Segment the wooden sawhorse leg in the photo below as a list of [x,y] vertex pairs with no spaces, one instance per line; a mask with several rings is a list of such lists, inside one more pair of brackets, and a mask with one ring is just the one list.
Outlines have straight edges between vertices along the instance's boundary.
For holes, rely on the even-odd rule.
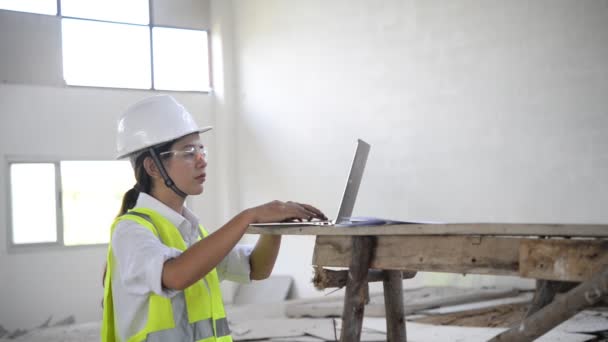
[[532,341],[541,336],[559,324],[568,319],[586,307],[590,306],[600,301],[603,297],[608,295],[608,267],[603,271],[564,294],[555,298],[552,302],[508,330],[492,338],[489,342],[522,341]]
[[340,342],[355,342],[360,341],[365,304],[368,299],[368,282],[383,281],[386,313],[388,342],[406,342],[405,322],[403,302],[403,292],[402,279],[410,279],[416,276],[417,271],[381,270],[370,270],[369,268],[375,253],[375,237],[369,236],[352,236],[351,259],[348,271],[340,271],[328,270],[319,265],[315,266],[315,274],[313,282],[317,289],[324,289],[330,287],[339,287],[346,286],[342,319]]
[[387,342],[406,342],[406,333],[403,297],[402,272],[393,270],[385,270],[383,284],[385,309],[386,311],[387,337]]
[[367,279],[370,263],[373,257],[374,249],[374,238],[369,236],[352,236],[352,256],[348,273],[342,318],[342,327],[341,331],[340,342],[356,342],[360,341],[365,302],[367,295]]
[[546,280],[538,279],[540,280],[536,280],[536,288],[533,300],[525,315],[525,319],[538,311],[553,301],[554,298],[561,293],[564,293],[569,291],[579,284],[575,282],[569,282]]

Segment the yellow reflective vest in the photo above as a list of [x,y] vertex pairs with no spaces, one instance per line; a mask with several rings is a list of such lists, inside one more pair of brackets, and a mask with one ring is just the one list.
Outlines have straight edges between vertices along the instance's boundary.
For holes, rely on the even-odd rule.
[[[217,272],[215,268],[202,279],[184,290],[184,295],[190,331],[185,333],[182,326],[176,329],[171,299],[157,295],[153,293],[149,295],[148,318],[143,329],[132,336],[129,336],[125,342],[149,341],[183,341],[185,336],[194,336],[194,341],[213,342],[232,342],[223,304]],[[183,251],[187,248],[186,244],[177,228],[164,217],[151,209],[143,208],[136,208],[117,218],[112,225],[111,232],[113,233],[117,223],[123,220],[132,220],[148,229],[166,245]],[[106,275],[104,281],[104,295],[103,318],[101,330],[101,342],[118,341],[122,342],[117,334],[112,294],[111,274],[116,265],[110,242],[108,250]],[[208,234],[203,227],[199,226],[202,238]]]

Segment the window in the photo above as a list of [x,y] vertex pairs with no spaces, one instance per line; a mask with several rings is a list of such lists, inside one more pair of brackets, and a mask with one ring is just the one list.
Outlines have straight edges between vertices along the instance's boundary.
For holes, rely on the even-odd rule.
[[210,91],[208,39],[206,31],[183,28],[163,27],[155,26],[150,15],[150,0],[0,0],[0,8],[19,11],[59,15],[61,19],[63,70],[63,75],[66,85],[181,91]]
[[64,18],[62,22],[64,79],[70,85],[110,87],[133,88],[147,89],[151,87],[150,48],[149,27],[84,20],[68,19]]
[[129,161],[58,161],[54,162],[28,163],[16,162],[9,163],[9,170],[11,206],[9,227],[12,227],[10,244],[16,246],[36,244],[45,244],[67,246],[108,243],[110,235],[110,227],[120,207],[123,195],[135,182]]
[[148,0],[90,0],[86,1],[80,0],[61,0],[61,10],[63,16],[114,22],[119,22],[144,25],[148,25],[150,21],[149,14],[149,5]]
[[152,31],[153,37],[154,72],[155,82],[155,88],[162,90],[209,91],[209,84],[200,80],[208,80],[209,76],[207,46],[207,32],[203,31],[190,30],[159,27],[154,27]]
[[[24,163],[10,165],[11,194],[12,242],[16,244],[53,242],[57,241],[57,221],[56,208],[57,200],[55,183],[55,166],[51,163]],[[35,224],[32,224],[32,217],[36,217]]]
[[69,85],[186,91],[208,91],[210,86],[207,32],[203,31],[152,26],[148,0],[91,0],[84,2],[80,0],[61,0],[62,22],[64,80]]
[[0,9],[3,9],[17,11],[33,13],[51,15],[57,15],[57,0],[0,0]]

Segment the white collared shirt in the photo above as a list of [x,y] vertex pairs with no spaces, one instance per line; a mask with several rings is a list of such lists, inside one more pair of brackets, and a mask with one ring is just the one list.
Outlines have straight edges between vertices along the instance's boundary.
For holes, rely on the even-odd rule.
[[[162,271],[164,263],[169,259],[179,256],[182,252],[177,249],[166,246],[151,232],[146,228],[133,221],[123,220],[117,224],[113,233],[111,243],[112,250],[116,259],[117,269],[112,270],[112,288],[118,333],[125,340],[143,328],[147,320],[148,302],[148,294],[153,293],[172,299],[174,308],[185,308],[182,291],[166,289],[162,285]],[[186,207],[183,211],[183,216],[148,194],[140,193],[135,208],[148,208],[154,210],[167,219],[179,230],[188,248],[198,240],[199,234],[199,223],[197,217]],[[254,247],[247,245],[237,245],[216,267],[220,280],[226,279],[242,283],[250,283],[250,270],[249,257]]]

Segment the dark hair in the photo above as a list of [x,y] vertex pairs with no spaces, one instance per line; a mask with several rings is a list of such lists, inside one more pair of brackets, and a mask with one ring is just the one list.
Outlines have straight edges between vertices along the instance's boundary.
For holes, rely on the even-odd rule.
[[[134,169],[136,184],[124,194],[121,207],[117,217],[125,214],[126,212],[134,207],[137,201],[140,191],[149,194],[153,187],[152,179],[145,169],[144,165],[144,161],[147,157],[151,157],[149,150],[147,150],[138,156],[135,162]],[[157,154],[170,150],[172,146],[177,140],[177,139],[176,139],[153,148]]]

